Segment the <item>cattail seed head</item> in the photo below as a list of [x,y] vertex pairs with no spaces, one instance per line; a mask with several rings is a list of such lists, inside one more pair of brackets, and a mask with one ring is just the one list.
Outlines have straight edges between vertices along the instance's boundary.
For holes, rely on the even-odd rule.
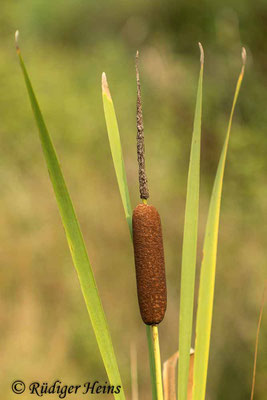
[[145,324],[150,325],[159,324],[163,319],[165,314],[167,303],[167,298],[163,240],[162,235],[161,222],[159,214],[155,207],[151,205],[140,204],[133,210],[133,238],[137,285],[138,299],[141,316]]

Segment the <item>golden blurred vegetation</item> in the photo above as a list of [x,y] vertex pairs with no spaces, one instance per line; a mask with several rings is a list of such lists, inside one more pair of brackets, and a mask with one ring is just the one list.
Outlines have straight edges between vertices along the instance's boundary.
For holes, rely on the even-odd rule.
[[[151,399],[145,330],[138,311],[132,248],[112,164],[102,107],[100,79],[102,71],[106,71],[118,118],[133,207],[138,203],[138,185],[135,140],[135,109],[136,95],[134,62],[135,52],[139,48],[145,131],[147,167],[152,202],[161,213],[164,234],[168,292],[168,311],[160,329],[162,360],[166,359],[178,349],[178,313],[182,238],[187,174],[199,64],[198,41],[202,42],[205,52],[205,65],[201,171],[200,231],[198,269],[199,274],[203,235],[212,185],[229,115],[235,82],[241,65],[241,45],[245,46],[248,53],[247,69],[233,125],[224,184],[219,241],[215,299],[208,381],[208,399],[249,399],[251,385],[256,327],[266,272],[267,202],[267,150],[266,131],[267,5],[266,1],[175,1],[74,0],[26,0],[22,2],[1,0],[0,27],[0,136],[0,208],[1,216],[0,245],[1,283],[0,310],[1,393],[5,399],[14,399],[9,384],[17,378],[52,382],[58,378],[69,384],[92,380],[106,381],[106,377],[70,256],[42,153],[35,124],[14,49],[14,31],[20,29],[22,52],[47,124],[57,150],[81,225],[108,320],[123,380],[130,399],[130,344],[136,343],[138,355],[140,398]],[[264,313],[260,336],[255,399],[263,400],[266,394],[267,352],[267,320]]]

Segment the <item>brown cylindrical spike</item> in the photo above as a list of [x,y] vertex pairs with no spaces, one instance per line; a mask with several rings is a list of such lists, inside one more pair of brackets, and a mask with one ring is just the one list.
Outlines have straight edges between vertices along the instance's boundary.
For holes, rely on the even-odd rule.
[[133,210],[133,237],[135,261],[137,286],[139,306],[142,318],[145,324],[150,325],[159,324],[163,319],[165,314],[167,303],[167,297],[165,271],[164,252],[160,215],[154,206],[145,204],[140,204]]

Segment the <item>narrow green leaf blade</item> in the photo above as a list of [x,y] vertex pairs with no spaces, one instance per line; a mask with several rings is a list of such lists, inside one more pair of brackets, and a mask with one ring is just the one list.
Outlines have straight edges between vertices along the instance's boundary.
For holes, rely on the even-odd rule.
[[203,256],[201,271],[199,291],[196,330],[195,359],[194,370],[193,393],[193,400],[204,400],[205,398],[207,375],[209,354],[211,330],[214,292],[217,248],[221,199],[224,172],[227,152],[233,116],[244,73],[245,61],[246,56],[244,48],[242,52],[243,64],[237,83],[225,140],[219,162],[212,193],[210,203],[206,228],[204,241]]
[[201,44],[199,44],[201,53],[200,62],[201,63],[199,77],[194,122],[188,177],[185,215],[182,260],[180,300],[179,346],[178,390],[178,400],[187,400],[188,381],[189,373],[190,354],[192,331],[193,311],[194,299],[195,276],[197,245],[198,223],[199,197],[200,161],[201,129],[202,101],[203,70],[204,62],[204,53]]
[[121,379],[114,351],[108,326],[96,285],[80,228],[64,179],[51,138],[48,132],[29,78],[28,74],[19,50],[17,45],[17,51],[34,115],[39,130],[40,138],[51,181],[53,186],[62,221],[73,260],[79,279],[82,291],[91,321],[102,358],[104,363],[109,380],[112,385],[118,385],[122,388],[119,394],[114,393],[114,397],[119,400],[125,400]]
[[[104,111],[112,157],[122,202],[131,237],[132,237],[132,210],[129,193],[125,168],[123,158],[121,142],[115,110],[108,85],[105,73],[102,73],[102,91]],[[152,389],[152,396],[153,400],[157,400],[156,387],[155,360],[154,355],[152,333],[150,327],[146,325],[146,330],[149,354],[150,370]]]
[[121,145],[120,137],[117,120],[113,103],[108,86],[105,73],[103,73],[102,78],[102,90],[104,111],[110,146],[113,162],[118,184],[127,222],[128,224],[131,235],[132,235],[132,210],[131,206],[126,174]]

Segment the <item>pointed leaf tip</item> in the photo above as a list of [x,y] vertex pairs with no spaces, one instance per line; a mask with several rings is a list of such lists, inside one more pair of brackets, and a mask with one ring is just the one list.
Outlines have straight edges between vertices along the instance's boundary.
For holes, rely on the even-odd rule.
[[242,51],[241,55],[242,53],[242,58],[243,64],[245,67],[247,57],[247,53],[245,47],[242,47]]
[[105,93],[110,100],[111,100],[111,96],[108,85],[106,75],[104,71],[102,74],[102,91],[104,95]]
[[200,54],[200,62],[203,66],[204,62],[204,51],[201,43],[199,41],[198,46],[199,44]]
[[19,52],[20,51],[18,42],[19,38],[19,32],[20,31],[16,30],[15,35],[15,43],[17,52]]
[[18,43],[19,33],[18,29],[17,31],[16,29],[15,36],[15,42]]

